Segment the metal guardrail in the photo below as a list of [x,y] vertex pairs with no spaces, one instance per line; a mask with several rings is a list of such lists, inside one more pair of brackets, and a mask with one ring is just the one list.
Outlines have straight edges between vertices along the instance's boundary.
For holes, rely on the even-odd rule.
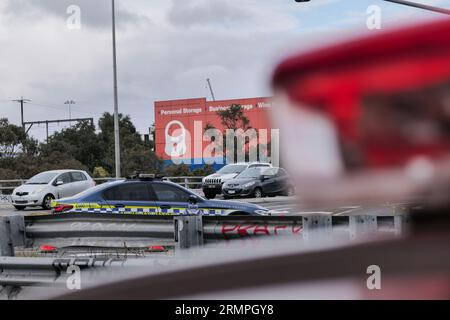
[[[125,261],[118,254],[101,258],[97,255],[89,255],[91,249],[133,250],[157,245],[161,246],[166,245],[171,246],[178,250],[217,241],[266,236],[289,235],[301,240],[311,240],[338,234],[353,239],[381,232],[388,232],[398,235],[403,233],[408,218],[406,215],[384,216],[359,215],[353,216],[336,216],[321,214],[290,216],[147,216],[104,214],[68,214],[64,215],[32,216],[27,217],[19,216],[0,217],[0,285],[5,289],[23,286],[64,285],[67,277],[66,269],[73,264],[83,268],[90,268],[100,266],[108,266]],[[33,257],[25,258],[15,257],[15,248],[20,247],[42,248],[42,244],[60,251],[76,248],[82,251],[81,259],[76,253],[74,259],[59,255],[52,258]]]
[[68,248],[104,248],[133,249],[146,248],[157,245],[174,246],[180,248],[185,248],[201,245],[206,242],[259,236],[282,235],[298,236],[304,240],[314,239],[317,230],[321,234],[333,231],[333,228],[344,229],[344,233],[352,239],[360,236],[378,232],[392,232],[396,234],[402,234],[406,220],[406,215],[386,216],[365,215],[335,216],[322,214],[314,215],[309,214],[292,216],[157,216],[101,214],[67,214],[63,215],[29,216],[28,217],[18,216],[0,217],[0,256],[14,256],[14,246],[23,246],[33,248],[38,248],[44,244],[61,249]]
[[181,177],[164,177],[163,179],[170,181],[191,189],[197,189],[201,187],[202,183],[202,176],[183,176]]
[[0,257],[0,285],[6,287],[34,286],[59,285],[66,285],[67,279],[72,273],[67,271],[70,266],[76,266],[81,269],[96,268],[115,266],[122,266],[126,260],[122,258],[32,258],[10,257]]
[[[315,250],[297,250],[290,248],[271,255],[269,250],[277,249],[278,245],[267,248],[266,255],[246,255],[245,260],[240,257],[223,260],[211,269],[209,261],[205,264],[205,255],[194,253],[187,258],[201,262],[188,268],[161,269],[165,266],[174,265],[172,259],[148,259],[143,262],[134,260],[86,258],[64,259],[0,257],[0,293],[0,299],[34,299],[38,297],[44,298],[73,299],[177,299],[189,296],[207,295],[220,296],[220,292],[230,289],[244,291],[248,289],[255,290],[255,284],[262,287],[275,284],[294,286],[301,289],[302,285],[330,279],[359,279],[364,286],[367,280],[366,270],[368,265],[376,264],[383,267],[383,276],[390,279],[402,278],[406,275],[410,278],[429,278],[429,275],[448,275],[450,268],[450,255],[448,250],[449,236],[448,228],[438,229],[428,226],[424,231],[411,233],[407,238],[393,239],[386,241],[363,242],[352,245],[320,246]],[[68,277],[73,274],[67,268],[74,265],[85,271],[82,276],[84,292],[68,287]],[[412,296],[407,290],[398,290],[397,298],[407,298]],[[92,290],[84,286],[91,281],[102,284],[103,288],[96,287]],[[418,293],[416,297],[429,299],[431,295]],[[299,298],[296,291],[288,297]],[[378,293],[366,297],[381,298]],[[139,274],[133,272],[133,267],[139,268]],[[153,266],[159,267],[159,272],[154,272]],[[118,268],[127,268],[125,274]],[[284,299],[286,294],[275,296]],[[57,291],[50,292],[55,286]],[[317,296],[323,297],[323,291]],[[144,267],[148,272],[142,273]],[[267,272],[274,269],[278,272]],[[50,295],[43,296],[43,292]]]
[[[201,226],[201,234],[205,241],[214,240],[230,239],[263,235],[298,234],[302,229],[302,216],[281,217],[205,216],[148,216],[105,214],[70,214],[64,215],[30,216],[24,218],[25,235],[28,246],[37,247],[44,245],[49,245],[59,247],[88,247],[143,248],[155,245],[174,245],[178,240],[183,242],[183,236],[178,239],[176,235],[177,229],[181,229],[179,221],[192,221],[199,218]],[[188,231],[188,226],[183,229]]]
[[102,214],[72,214],[68,215],[58,215],[36,216],[26,217],[24,221],[26,233],[27,245],[33,247],[38,247],[42,245],[51,245],[59,248],[64,247],[91,247],[114,248],[143,248],[155,245],[173,245],[174,232],[173,225],[173,218],[169,216],[150,216]]
[[0,180],[0,196],[5,195],[12,193],[12,190],[17,187],[25,183],[28,180],[19,179],[17,180]]

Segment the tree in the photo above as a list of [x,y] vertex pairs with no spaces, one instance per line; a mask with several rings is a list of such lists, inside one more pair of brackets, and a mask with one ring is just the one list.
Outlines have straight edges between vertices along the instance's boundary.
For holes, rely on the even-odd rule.
[[[114,171],[114,119],[112,114],[106,113],[99,119],[100,132],[96,133],[96,128],[89,122],[80,122],[71,127],[55,133],[49,137],[48,143],[38,144],[36,140],[29,138],[22,128],[9,124],[7,119],[0,119],[0,179],[28,178],[37,173],[48,170],[59,169],[78,169],[87,171],[103,177]],[[162,161],[154,154],[154,141],[143,141],[143,140],[128,116],[120,115],[120,126],[122,169],[123,175],[127,176],[136,171],[147,173],[160,173],[162,169]]]
[[56,152],[68,154],[74,159],[80,162],[92,172],[96,166],[102,166],[102,161],[105,156],[105,151],[98,136],[95,131],[95,127],[88,121],[80,122],[73,126],[56,133],[51,136],[47,144],[41,144],[41,149],[42,155],[48,157]]
[[0,121],[0,158],[7,158],[16,157],[20,154],[25,153],[35,153],[37,150],[37,144],[36,140],[28,138],[23,128],[9,123],[8,119],[2,118]]
[[184,164],[178,164],[180,165],[173,164],[171,165],[169,165],[164,168],[164,175],[169,177],[184,176],[189,176],[191,173],[188,165]]
[[23,128],[9,123],[8,119],[0,119],[0,180],[4,180],[21,178],[21,174],[20,170],[24,161],[32,158],[37,155],[38,145],[36,140],[30,139],[24,131]]
[[[222,146],[224,147],[225,153],[223,151],[224,163],[228,157],[230,152],[232,151],[234,155],[233,162],[236,162],[238,159],[238,147],[237,138],[234,138],[233,148],[234,149],[230,150],[230,146],[227,146],[226,130],[233,130],[235,133],[237,129],[242,129],[244,132],[251,128],[250,121],[244,113],[242,106],[238,104],[233,104],[227,109],[218,111],[217,113],[226,132],[222,132],[223,136]],[[244,142],[245,158],[248,159],[249,150],[248,149],[249,140],[246,139]],[[216,128],[209,123],[207,123],[205,127],[205,131]],[[211,140],[214,142],[214,139]]]
[[136,171],[144,173],[158,173],[161,171],[162,163],[157,157],[154,152],[152,152],[149,146],[139,144],[124,149],[124,152],[122,156],[122,170],[125,176],[131,175],[132,173]]
[[[120,140],[122,163],[122,174],[125,176],[131,175],[135,171],[153,173],[160,172],[162,164],[160,160],[155,155],[152,141],[144,142],[140,135],[131,121],[130,117],[119,114]],[[99,126],[101,131],[99,135],[100,142],[105,152],[103,167],[109,172],[113,172],[115,159],[114,154],[114,115],[105,112],[99,120]]]
[[93,172],[92,173],[93,177],[96,178],[106,178],[110,176],[110,173],[107,171],[102,167],[95,167]]
[[251,128],[250,121],[247,116],[245,116],[242,106],[237,104],[233,104],[227,109],[218,111],[217,113],[221,120],[222,125],[227,129],[236,130],[240,128],[245,131]]
[[[20,179],[20,177],[16,171],[6,168],[0,168],[0,180],[11,180]],[[1,195],[1,191],[0,193]]]
[[193,176],[206,176],[211,174],[215,172],[215,171],[212,165],[205,164],[202,168],[195,169],[191,174]]

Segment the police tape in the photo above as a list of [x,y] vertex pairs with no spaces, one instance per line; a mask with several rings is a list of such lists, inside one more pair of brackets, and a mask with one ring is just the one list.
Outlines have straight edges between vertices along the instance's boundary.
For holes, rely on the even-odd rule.
[[51,201],[51,207],[55,209],[59,206],[67,206],[68,210],[64,210],[64,214],[73,213],[118,214],[154,215],[180,215],[184,214],[207,215],[227,215],[237,210],[231,209],[203,208],[193,207],[180,207],[162,208],[158,206],[130,206],[116,207],[112,205],[103,205],[96,203],[61,203],[55,200]]

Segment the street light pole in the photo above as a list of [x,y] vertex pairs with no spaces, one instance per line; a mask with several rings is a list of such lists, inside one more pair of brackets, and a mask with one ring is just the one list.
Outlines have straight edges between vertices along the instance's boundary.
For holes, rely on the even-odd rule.
[[[69,120],[71,120],[71,107],[74,103],[75,104],[77,103],[73,100],[68,100],[63,103],[66,105],[68,105],[69,109]],[[70,127],[71,126],[71,122],[69,122]]]
[[112,0],[112,31],[113,53],[113,71],[114,93],[114,130],[115,152],[115,174],[117,179],[121,177],[121,169],[120,148],[119,122],[118,107],[118,97],[117,74],[116,51],[116,41],[115,18],[115,0]]

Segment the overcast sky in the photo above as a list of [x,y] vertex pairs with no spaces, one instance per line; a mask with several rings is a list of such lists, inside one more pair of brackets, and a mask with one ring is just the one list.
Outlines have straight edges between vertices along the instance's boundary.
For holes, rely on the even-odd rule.
[[[205,78],[211,78],[217,100],[271,95],[269,84],[270,74],[277,62],[294,48],[303,50],[350,35],[379,32],[366,29],[367,9],[368,5],[379,5],[382,10],[382,29],[386,30],[419,19],[437,19],[443,16],[378,0],[313,0],[309,3],[299,4],[292,0],[117,0],[117,31],[119,106],[121,113],[129,114],[140,132],[145,134],[153,121],[153,101],[197,97],[210,97]],[[104,111],[113,111],[112,78],[111,20],[110,0],[1,0],[0,8],[0,117],[7,117],[12,123],[20,124],[20,107],[11,101],[22,96],[33,101],[25,106],[25,121],[68,118],[69,112],[63,102],[71,98],[77,102],[72,108],[72,117],[93,117],[97,120]],[[66,12],[69,5],[78,5],[81,9],[81,29],[70,29],[65,25],[69,16]],[[45,137],[45,126],[32,128],[30,133],[39,140]],[[450,8],[450,0],[421,0],[422,3],[435,4]],[[60,129],[64,126],[52,125],[51,131]]]

